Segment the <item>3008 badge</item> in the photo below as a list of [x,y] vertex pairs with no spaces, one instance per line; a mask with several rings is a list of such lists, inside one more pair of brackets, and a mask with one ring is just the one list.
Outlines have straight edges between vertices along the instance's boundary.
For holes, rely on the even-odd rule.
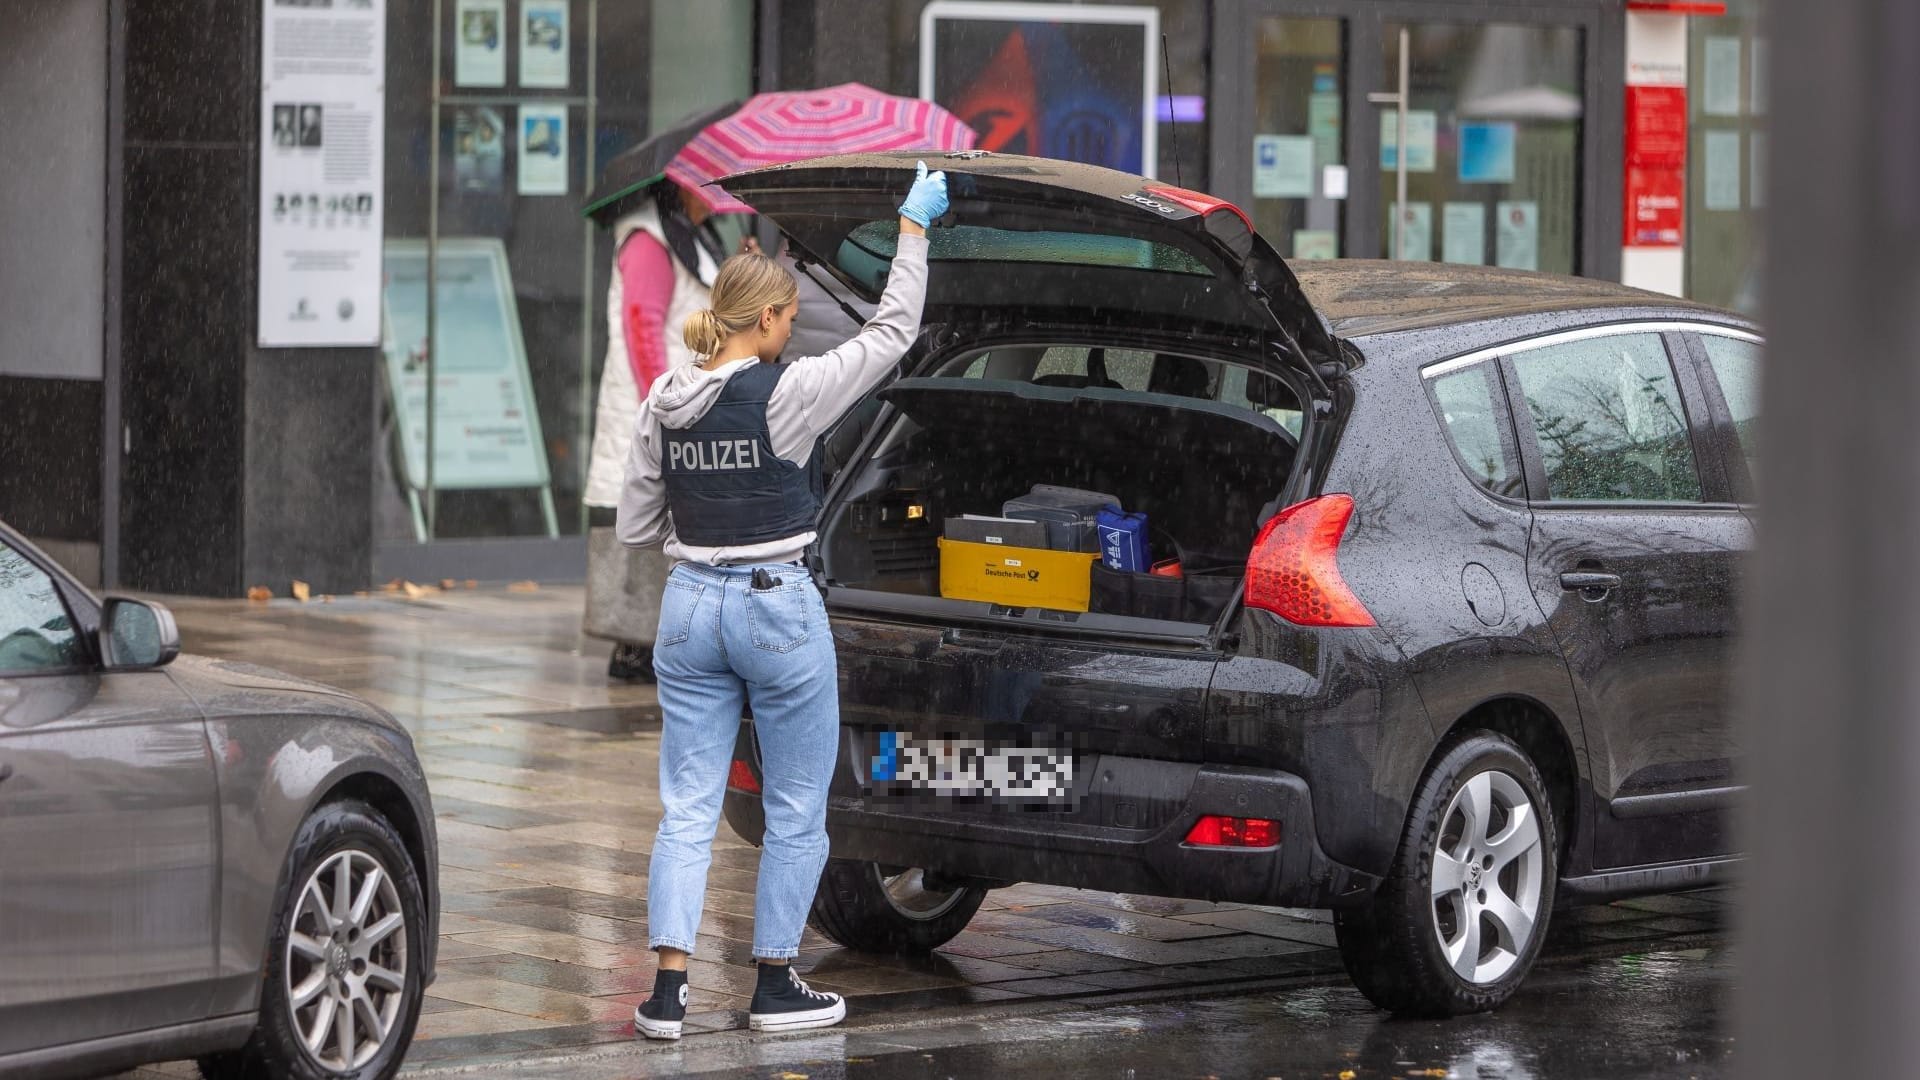
[[1162,201],[1140,193],[1130,193],[1122,197],[1126,200],[1134,202],[1166,215],[1179,214],[1182,208],[1174,204]]

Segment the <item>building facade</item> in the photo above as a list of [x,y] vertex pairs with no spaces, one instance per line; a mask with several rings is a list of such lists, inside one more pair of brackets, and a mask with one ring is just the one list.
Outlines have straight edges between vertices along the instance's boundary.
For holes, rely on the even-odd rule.
[[[930,94],[972,122],[988,147],[1108,162],[1233,199],[1288,258],[1363,257],[1478,262],[1603,277],[1751,310],[1755,301],[1766,116],[1761,0],[1159,0],[1155,3],[1003,4],[927,0],[28,0],[0,47],[0,230],[0,516],[103,585],[226,597],[305,580],[317,592],[349,592],[392,579],[581,579],[588,514],[581,500],[605,338],[610,239],[578,213],[605,162],[676,119],[757,91],[860,82],[898,94]],[[378,229],[380,335],[348,344],[277,344],[261,279],[284,254],[276,228],[306,212],[316,227]],[[278,105],[272,80],[303,53],[265,54],[270,23],[380,11],[377,143],[352,151],[352,109]],[[361,203],[282,192],[273,179],[303,159],[331,171],[372,160],[382,179]]]

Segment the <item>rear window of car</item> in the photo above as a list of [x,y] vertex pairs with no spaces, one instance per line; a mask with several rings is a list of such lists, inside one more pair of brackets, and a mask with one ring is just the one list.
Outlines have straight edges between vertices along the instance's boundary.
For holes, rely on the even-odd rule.
[[1617,502],[1699,502],[1703,494],[1690,439],[1688,422],[1662,337],[1651,332],[1616,334],[1538,347],[1515,353],[1512,361],[1545,470],[1550,500]]
[[[1167,273],[1212,276],[1212,270],[1189,253],[1167,244],[1125,236],[1038,230],[1013,230],[974,225],[958,225],[929,231],[929,260],[934,261],[1033,263],[1139,269]],[[849,233],[839,255],[843,265],[870,260],[890,261],[897,251],[898,219],[863,223]]]
[[1487,361],[1427,380],[1433,406],[1461,467],[1476,485],[1493,494],[1514,498],[1525,497],[1523,476],[1495,365]]

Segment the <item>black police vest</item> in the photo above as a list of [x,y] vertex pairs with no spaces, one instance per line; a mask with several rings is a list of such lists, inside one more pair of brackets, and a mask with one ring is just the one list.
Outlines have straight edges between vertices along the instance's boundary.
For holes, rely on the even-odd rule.
[[783,365],[756,362],[733,374],[707,413],[687,429],[663,428],[662,468],[674,533],[681,542],[706,547],[736,547],[778,540],[814,530],[822,486],[817,448],[807,467],[798,466],[773,454],[766,412],[772,391],[787,370]]

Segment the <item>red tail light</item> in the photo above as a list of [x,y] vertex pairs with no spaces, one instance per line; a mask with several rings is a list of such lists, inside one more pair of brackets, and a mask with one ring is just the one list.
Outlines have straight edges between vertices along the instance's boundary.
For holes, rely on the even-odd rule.
[[1198,846],[1260,848],[1277,846],[1280,842],[1280,824],[1271,820],[1209,815],[1199,819],[1188,833],[1185,843]]
[[727,784],[729,788],[749,794],[760,795],[762,791],[760,782],[746,762],[736,759],[731,764]]
[[1246,607],[1266,609],[1297,625],[1321,627],[1374,626],[1374,618],[1346,584],[1339,571],[1336,557],[1339,542],[1354,509],[1352,497],[1333,493],[1282,509],[1261,531],[1250,554],[1244,595]]

